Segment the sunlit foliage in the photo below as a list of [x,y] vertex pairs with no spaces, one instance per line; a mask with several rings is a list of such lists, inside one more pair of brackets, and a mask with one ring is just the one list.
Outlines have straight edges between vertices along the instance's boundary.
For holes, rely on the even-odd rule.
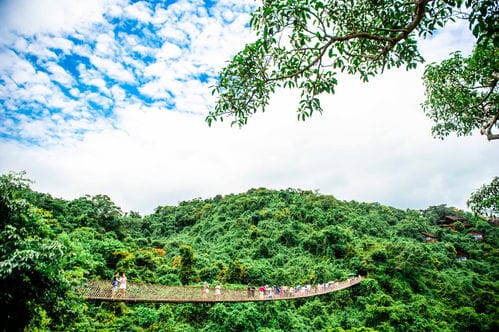
[[[493,331],[498,329],[499,259],[499,233],[496,227],[480,217],[443,205],[437,205],[421,211],[410,210],[404,211],[374,203],[345,202],[313,191],[252,189],[244,193],[182,202],[178,206],[159,206],[154,213],[143,217],[136,213],[124,213],[106,196],[86,197],[67,201],[32,191],[23,175],[2,175],[1,188],[2,237],[0,271],[0,285],[3,293],[2,321],[9,331],[28,329],[43,330],[237,331]],[[119,301],[106,303],[86,302],[72,293],[76,285],[89,279],[101,279],[108,283],[115,272],[125,272],[130,281],[171,285],[198,285],[208,281],[211,289],[220,282],[222,289],[247,286],[315,284],[343,279],[360,274],[368,276],[361,284],[346,290],[314,298],[279,302],[229,304],[128,304]],[[483,234],[482,241],[472,237],[472,231]],[[425,243],[428,233],[435,237],[435,241]]]

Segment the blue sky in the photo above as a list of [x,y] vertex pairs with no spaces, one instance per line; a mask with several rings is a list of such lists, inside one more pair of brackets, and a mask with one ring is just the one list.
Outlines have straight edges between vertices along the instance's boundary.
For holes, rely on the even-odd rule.
[[[242,129],[231,128],[225,123],[208,128],[203,119],[214,104],[211,88],[218,72],[234,53],[255,37],[248,27],[249,14],[258,2],[251,0],[202,1],[0,0],[0,127],[0,172],[26,170],[37,190],[68,199],[87,194],[107,194],[124,209],[150,213],[157,205],[174,204],[181,200],[245,191],[254,187],[311,189],[346,200],[375,201],[401,208],[423,208],[440,203],[464,208],[469,193],[497,174],[498,154],[492,143],[479,136],[436,140],[430,137],[430,124],[419,107],[424,97],[420,78],[423,67],[411,72],[393,70],[367,84],[351,77],[342,77],[336,95],[323,97],[324,114],[305,122],[296,122],[297,92],[289,90],[277,92],[267,112],[256,116]],[[457,48],[468,52],[472,39],[464,24],[454,24],[420,46],[427,61],[438,61]]]

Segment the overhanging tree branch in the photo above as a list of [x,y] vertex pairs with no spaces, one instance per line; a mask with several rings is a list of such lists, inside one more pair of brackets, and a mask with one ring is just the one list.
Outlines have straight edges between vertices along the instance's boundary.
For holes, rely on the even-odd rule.
[[[426,71],[433,81],[427,85],[427,91],[431,91],[423,108],[427,114],[437,122],[433,133],[442,138],[454,130],[458,135],[469,135],[473,130],[480,129],[491,139],[496,139],[492,129],[497,128],[497,93],[493,91],[486,97],[483,77],[490,77],[492,68],[494,87],[497,81],[497,47],[488,38],[490,25],[485,25],[477,13],[483,11],[495,13],[488,8],[490,2],[484,1],[477,5],[471,0],[450,0],[446,1],[424,0],[407,1],[325,0],[318,1],[298,0],[294,1],[266,1],[253,13],[250,24],[260,38],[248,45],[220,73],[220,79],[212,92],[219,97],[214,109],[207,117],[208,123],[230,116],[235,116],[231,124],[244,125],[250,116],[260,110],[264,111],[274,90],[280,87],[300,89],[301,97],[297,111],[299,119],[307,119],[314,111],[323,112],[317,96],[323,93],[333,93],[337,84],[336,73],[341,72],[358,75],[365,82],[387,69],[404,66],[408,69],[412,69],[423,60],[417,48],[416,34],[424,38],[457,17],[455,13],[462,13],[461,4],[465,5],[470,13],[464,18],[469,20],[474,33],[481,36],[479,46],[474,56],[468,60],[460,57],[445,65],[442,73]],[[462,66],[476,69],[463,72]]]

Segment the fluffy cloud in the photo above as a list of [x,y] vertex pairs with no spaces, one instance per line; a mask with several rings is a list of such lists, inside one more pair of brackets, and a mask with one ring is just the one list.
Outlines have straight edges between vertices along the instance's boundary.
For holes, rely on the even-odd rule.
[[90,0],[84,1],[62,0],[39,0],[35,1],[25,0],[5,0],[0,3],[0,12],[3,13],[2,18],[2,22],[1,35],[6,36],[5,31],[15,31],[25,35],[32,35],[42,33],[53,33],[70,32],[89,25],[101,22],[108,6],[112,5],[115,1],[110,1]]
[[47,63],[46,67],[48,71],[52,74],[51,76],[51,80],[55,81],[58,83],[67,87],[69,87],[73,84],[73,79],[71,75],[59,65],[55,63],[51,62],[53,63]]

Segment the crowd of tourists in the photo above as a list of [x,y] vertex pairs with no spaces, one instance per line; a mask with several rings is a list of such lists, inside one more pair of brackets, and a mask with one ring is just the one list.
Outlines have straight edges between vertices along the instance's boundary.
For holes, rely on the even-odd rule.
[[[257,287],[251,284],[248,285],[247,290],[247,298],[257,298],[257,293],[259,299],[265,299],[295,297],[306,296],[312,294],[318,294],[325,293],[339,289],[341,285],[348,284],[352,284],[360,280],[362,276],[360,276],[350,278],[343,282],[332,281],[315,285],[307,284],[303,285],[299,284],[295,286],[288,286],[272,285],[274,286],[264,285]],[[210,288],[208,283],[204,282],[202,290],[203,297],[207,297],[210,293]],[[215,296],[221,296],[221,288],[220,284],[217,284],[214,289]]]
[[[336,290],[340,286],[340,282],[334,281],[313,285],[307,284],[303,285],[299,284],[295,286],[286,286],[272,285],[274,286],[264,285],[258,287],[258,294],[260,299],[279,297],[293,297],[306,296],[312,294],[316,294],[325,293]],[[250,284],[247,289],[247,295],[249,298],[256,297],[257,288]],[[346,283],[351,284],[361,279],[360,274],[359,276],[347,279]]]

